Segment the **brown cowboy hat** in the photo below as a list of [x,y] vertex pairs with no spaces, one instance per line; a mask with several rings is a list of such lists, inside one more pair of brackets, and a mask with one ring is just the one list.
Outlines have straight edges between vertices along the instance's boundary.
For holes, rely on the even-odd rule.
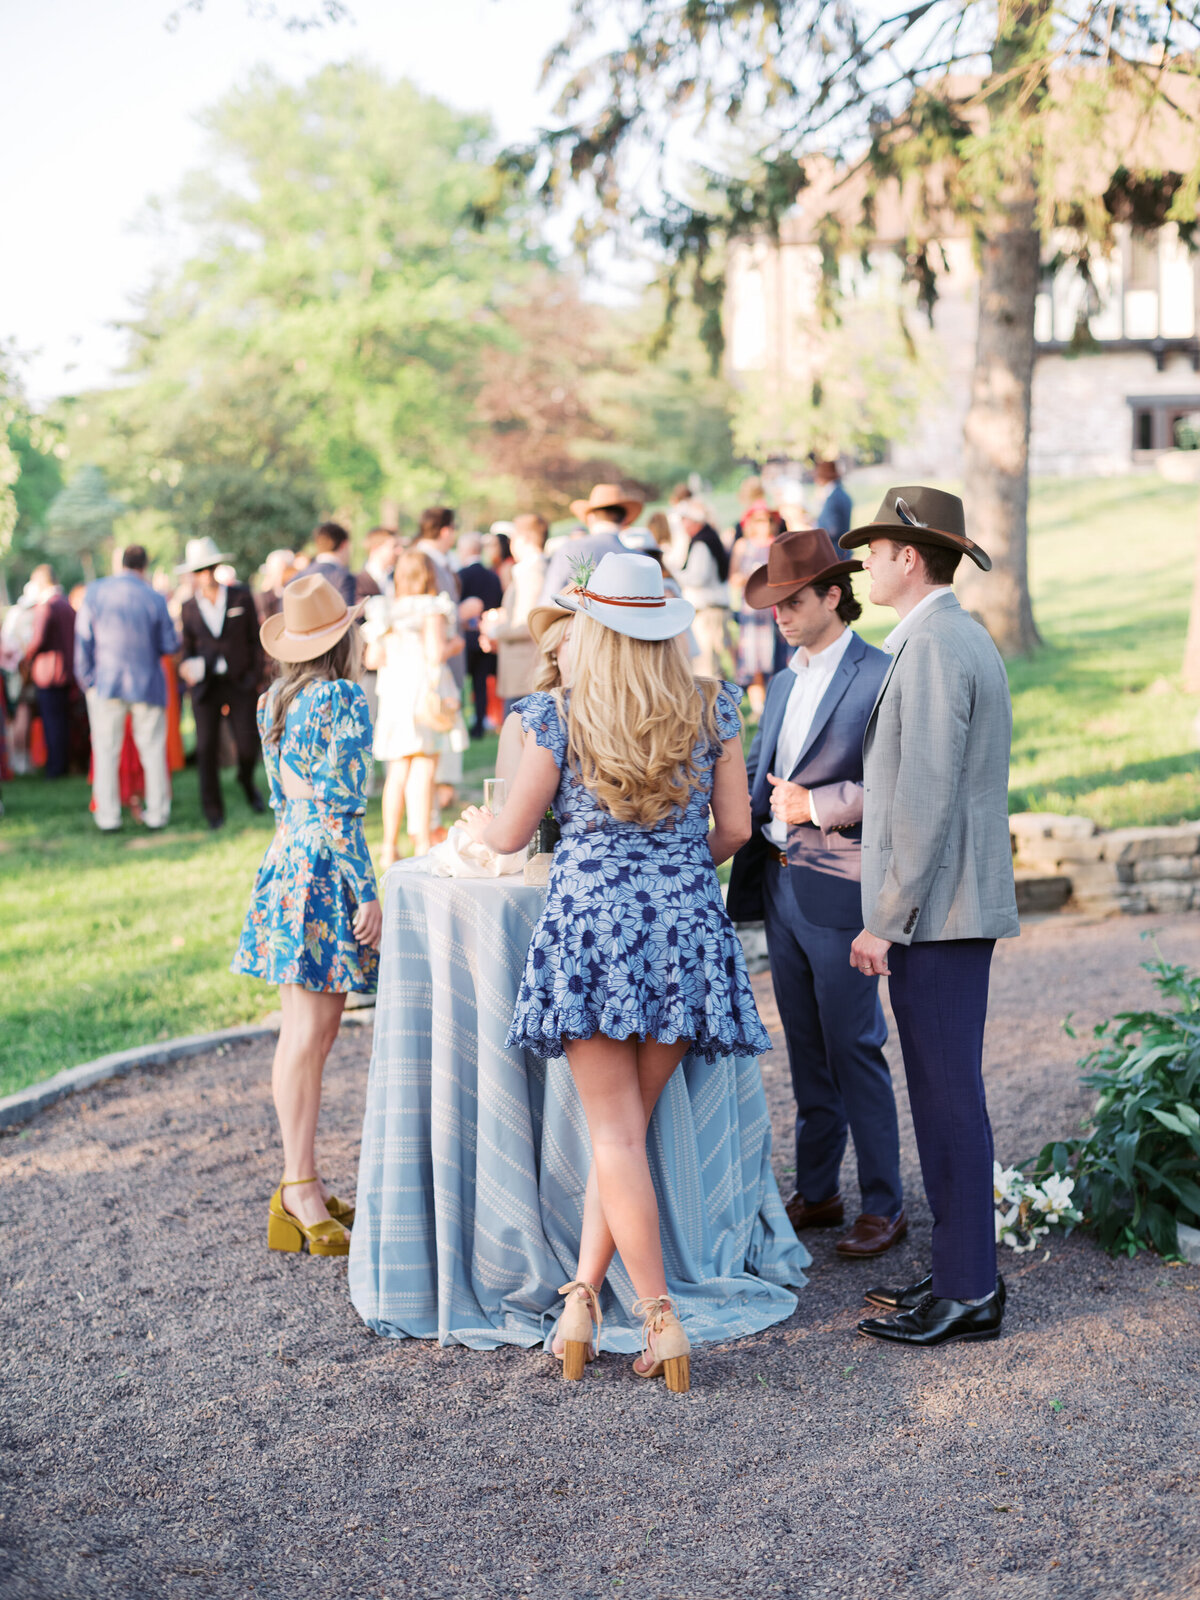
[[319,573],[298,578],[283,588],[282,610],[264,621],[260,628],[260,639],[265,651],[274,658],[288,664],[313,660],[332,648],[362,613],[365,601],[350,609],[334,588]]
[[953,494],[922,486],[904,486],[888,490],[874,522],[844,534],[839,541],[840,548],[846,550],[868,543],[875,538],[888,537],[917,546],[924,544],[954,549],[968,556],[984,571],[991,570],[992,563],[986,552],[966,536],[963,502]]
[[829,581],[862,569],[862,563],[855,559],[841,560],[827,531],[819,527],[786,533],[777,537],[771,545],[767,564],[751,574],[745,586],[745,601],[752,609],[767,609],[789,599],[806,587],[818,582]]
[[619,509],[623,514],[622,527],[628,526],[636,520],[644,505],[644,500],[628,497],[616,484],[598,484],[593,487],[588,500],[575,500],[570,503],[571,513],[582,521],[592,512],[605,509]]

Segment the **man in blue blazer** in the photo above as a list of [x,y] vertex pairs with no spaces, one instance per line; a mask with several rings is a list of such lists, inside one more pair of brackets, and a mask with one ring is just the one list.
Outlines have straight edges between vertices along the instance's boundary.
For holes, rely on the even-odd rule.
[[907,1233],[900,1178],[897,1116],[890,1074],[882,1048],[887,1036],[875,979],[850,967],[850,946],[861,925],[861,826],[863,811],[863,736],[890,661],[847,626],[861,615],[848,575],[862,568],[858,561],[840,559],[827,531],[817,528],[780,536],[771,547],[768,565],[752,574],[746,585],[745,602],[758,610],[773,606],[779,631],[794,652],[787,668],[774,676],[747,762],[755,833],[733,861],[727,905],[732,919],[764,921],[776,1000],[786,1040],[796,1102],[796,1193],[787,1208],[794,1227],[837,1226],[845,1220],[838,1176],[849,1132],[854,1136],[862,1212],[836,1249],[851,1258],[883,1254]]

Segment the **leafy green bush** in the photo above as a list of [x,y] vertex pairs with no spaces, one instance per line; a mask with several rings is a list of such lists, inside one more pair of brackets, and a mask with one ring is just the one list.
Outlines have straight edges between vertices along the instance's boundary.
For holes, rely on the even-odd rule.
[[1178,1254],[1177,1223],[1200,1225],[1200,975],[1158,959],[1143,964],[1170,1009],[1122,1013],[1096,1027],[1097,1046],[1081,1060],[1082,1082],[1100,1094],[1084,1137],[1048,1143],[1028,1166],[1036,1178],[1052,1173],[1076,1178],[1075,1200],[1103,1247],[1112,1253],[1133,1253],[1150,1246],[1167,1256]]

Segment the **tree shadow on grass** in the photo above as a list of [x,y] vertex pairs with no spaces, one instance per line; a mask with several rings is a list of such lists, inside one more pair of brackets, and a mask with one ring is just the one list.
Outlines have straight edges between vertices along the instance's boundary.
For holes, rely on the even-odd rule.
[[1010,789],[1010,810],[1015,811],[1038,809],[1037,797],[1049,791],[1074,799],[1080,799],[1098,790],[1113,789],[1136,783],[1162,783],[1177,776],[1194,776],[1200,779],[1200,752],[1190,751],[1175,755],[1131,763],[1119,768],[1109,768]]

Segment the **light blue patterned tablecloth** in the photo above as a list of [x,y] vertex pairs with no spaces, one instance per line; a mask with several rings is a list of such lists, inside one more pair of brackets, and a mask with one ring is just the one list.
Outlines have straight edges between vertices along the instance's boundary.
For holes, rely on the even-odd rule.
[[[573,1276],[590,1148],[583,1111],[564,1057],[548,1062],[504,1047],[528,943],[546,892],[515,879],[469,880],[434,877],[423,861],[402,864],[388,872],[376,1016],[349,1266],[350,1295],[361,1317],[380,1335],[431,1338],[481,1349],[548,1342],[561,1305],[556,1289]],[[771,1130],[757,1061],[724,1059],[711,1066],[688,1057],[665,1089],[649,1129],[650,1163],[659,1201],[668,1285],[693,1343],[746,1336],[790,1316],[810,1258],[788,1222],[770,1167]],[[632,1352],[640,1349],[640,1321],[632,1316],[633,1286],[617,1258],[604,1289],[604,1348]]]

